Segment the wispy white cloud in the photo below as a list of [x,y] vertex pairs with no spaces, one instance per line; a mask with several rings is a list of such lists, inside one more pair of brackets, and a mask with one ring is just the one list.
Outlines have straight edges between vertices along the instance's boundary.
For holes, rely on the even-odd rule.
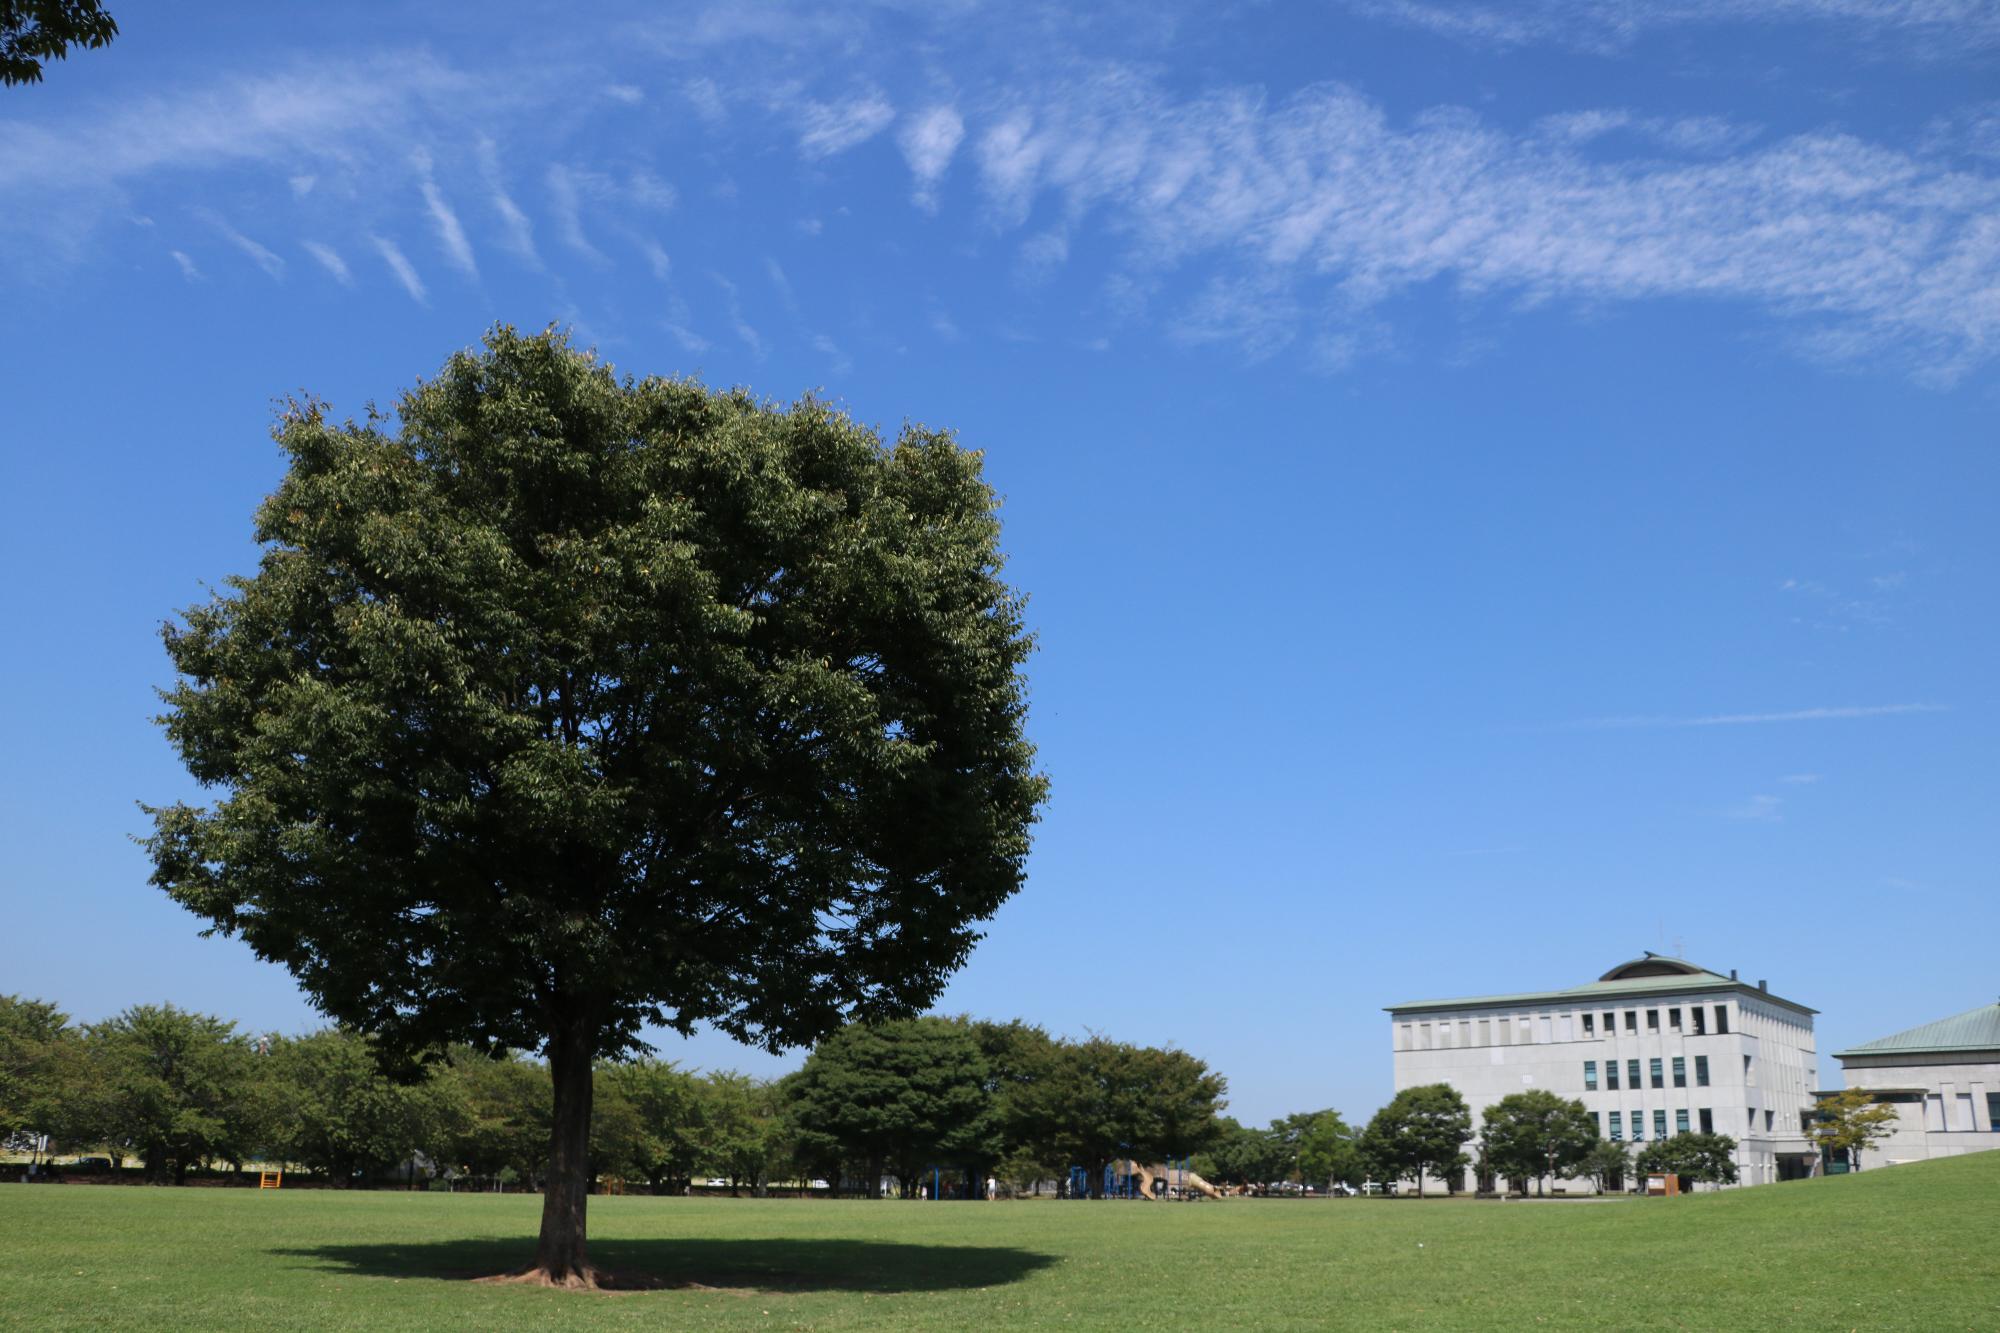
[[935,105],[907,117],[897,136],[898,144],[915,180],[912,200],[928,211],[934,211],[937,205],[937,189],[965,134],[964,122],[957,109],[949,105]]
[[1946,44],[1984,48],[2000,42],[2000,10],[1984,0],[1646,0],[1512,0],[1506,5],[1415,0],[1345,0],[1346,8],[1364,15],[1417,26],[1463,42],[1503,48],[1545,43],[1608,53],[1625,49],[1649,31],[1673,27],[1800,22],[1843,25],[1863,32],[1915,36],[1922,49],[1942,55]]
[[[1128,243],[1129,264],[1156,272],[1208,258],[1239,282],[1278,291],[1304,315],[1336,321],[1443,278],[1467,300],[1503,296],[1526,302],[1694,297],[1743,303],[1783,318],[1815,355],[1893,354],[1914,372],[1947,381],[2000,351],[2000,178],[1835,133],[1814,133],[1694,161],[1584,153],[1573,140],[1603,129],[1573,125],[1568,143],[1546,129],[1509,134],[1464,108],[1437,108],[1400,127],[1373,101],[1341,85],[1320,86],[1273,106],[1254,91],[1223,92],[1181,103],[1133,71],[1117,70],[1017,99],[976,137],[976,160],[995,226],[1019,226],[1042,197],[1053,197],[1071,230],[1092,214]],[[1217,309],[1186,310],[1184,323],[1218,328]],[[1259,320],[1260,343],[1274,336]]]
[[545,176],[550,194],[550,204],[560,239],[574,252],[595,264],[608,265],[610,260],[590,242],[582,227],[581,202],[576,178],[570,168],[554,163],[548,169]]
[[413,164],[419,174],[419,186],[442,248],[450,262],[468,276],[477,279],[478,271],[475,255],[459,219],[444,197],[433,176],[431,159],[427,153],[420,149],[413,154]]
[[205,208],[195,210],[197,216],[208,223],[229,243],[247,256],[275,280],[282,280],[287,269],[283,259],[265,246],[239,231],[218,213]]
[[301,245],[335,280],[345,286],[352,286],[352,278],[349,268],[341,256],[328,245],[312,240],[303,240]]
[[288,183],[295,198],[302,198],[311,193],[317,182],[317,175],[310,173],[300,173],[289,176]]
[[501,220],[507,248],[533,267],[541,268],[541,260],[534,243],[532,222],[510,195],[505,185],[494,140],[481,135],[475,146],[480,172],[487,189],[489,201]]
[[194,261],[185,253],[179,250],[170,250],[169,254],[175,261],[181,272],[184,279],[190,282],[198,281],[202,276]]
[[806,157],[816,159],[829,157],[852,149],[878,134],[894,120],[894,107],[880,95],[873,93],[834,103],[808,101],[799,108],[799,149]]
[[1793,785],[1809,785],[1818,783],[1821,779],[1821,775],[1816,773],[1797,773],[1783,776],[1779,780],[1783,783]]
[[1691,728],[1845,720],[1944,712],[1948,706],[1922,703],[1904,703],[1888,705],[1825,707],[1772,712],[1682,716],[1660,715],[1593,718],[1562,724],[1561,730],[1614,730],[1668,728]]
[[721,126],[727,120],[727,109],[718,85],[710,78],[703,77],[690,80],[681,85],[681,91],[701,120],[712,128]]
[[654,276],[661,281],[670,280],[672,273],[672,263],[669,254],[655,241],[643,238],[640,243],[640,250]]
[[1783,817],[1783,798],[1768,794],[1753,795],[1722,811],[1724,817],[1740,821],[1757,822],[1780,822]]
[[427,292],[416,270],[398,246],[388,238],[372,234],[369,238],[393,274],[412,300],[420,304],[427,304]]
[[646,98],[643,89],[630,84],[609,84],[602,90],[606,97],[624,104],[634,106],[642,104]]
[[722,274],[716,273],[710,275],[723,294],[731,329],[754,358],[761,361],[765,355],[765,343],[758,330],[749,323],[744,314],[736,285]]

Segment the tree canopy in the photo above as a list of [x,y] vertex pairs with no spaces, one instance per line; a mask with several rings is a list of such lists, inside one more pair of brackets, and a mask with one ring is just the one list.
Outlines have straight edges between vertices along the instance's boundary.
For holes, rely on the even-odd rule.
[[0,0],[0,86],[42,81],[44,61],[65,59],[71,47],[102,48],[118,34],[117,24],[97,0]]
[[1463,1168],[1466,1160],[1463,1147],[1471,1135],[1471,1115],[1461,1095],[1446,1083],[1410,1087],[1397,1093],[1390,1103],[1377,1112],[1362,1135],[1360,1147],[1366,1158],[1386,1174],[1416,1179],[1420,1198],[1426,1175],[1440,1175]]
[[1736,1140],[1726,1134],[1693,1132],[1675,1135],[1649,1143],[1638,1153],[1635,1165],[1639,1172],[1662,1172],[1676,1174],[1684,1181],[1703,1181],[1718,1184],[1732,1184],[1739,1178],[1735,1160]]
[[589,1283],[583,1216],[594,1061],[632,1049],[642,1023],[688,1031],[701,1022],[773,1049],[807,1043],[855,1018],[898,1018],[930,1004],[1020,877],[1044,787],[1025,736],[1023,601],[1001,580],[996,501],[973,454],[941,432],[906,425],[894,445],[812,398],[784,410],[678,379],[622,379],[556,331],[526,337],[502,326],[400,400],[396,416],[337,423],[312,399],[287,406],[275,432],[290,467],[256,516],[260,568],[164,631],[179,681],[165,694],[167,735],[214,802],[154,809],[154,881],[184,905],[293,971],[321,1008],[399,1055],[458,1043],[546,1051],[554,1080],[554,1124],[538,1271],[550,1282]]
[[1569,1100],[1543,1089],[1532,1089],[1504,1097],[1484,1110],[1481,1147],[1489,1167],[1519,1180],[1535,1179],[1539,1193],[1551,1175],[1565,1174],[1582,1163],[1599,1141],[1597,1121],[1580,1100]]
[[1896,1105],[1877,1101],[1875,1094],[1868,1089],[1851,1088],[1820,1097],[1816,1106],[1813,1136],[1823,1149],[1847,1155],[1854,1169],[1860,1169],[1862,1155],[1867,1148],[1890,1137],[1898,1126],[1900,1116]]

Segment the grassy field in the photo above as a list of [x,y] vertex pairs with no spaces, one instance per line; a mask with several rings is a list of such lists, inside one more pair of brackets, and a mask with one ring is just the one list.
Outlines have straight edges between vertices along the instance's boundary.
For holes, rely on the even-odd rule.
[[593,1199],[593,1258],[606,1267],[663,1285],[658,1290],[567,1294],[467,1280],[526,1266],[538,1214],[535,1197],[0,1185],[0,1325],[11,1327],[437,1328],[446,1326],[916,1328],[1058,1325],[1077,1327],[1402,1328],[1594,1327],[1759,1330],[1770,1329],[2000,1329],[2000,1153],[1678,1200],[1508,1204],[1434,1201],[1237,1201],[1188,1205]]

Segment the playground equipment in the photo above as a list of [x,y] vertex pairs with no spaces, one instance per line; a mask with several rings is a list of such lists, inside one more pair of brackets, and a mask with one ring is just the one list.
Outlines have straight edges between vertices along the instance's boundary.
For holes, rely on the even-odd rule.
[[[1192,1170],[1186,1158],[1164,1164],[1148,1165],[1128,1158],[1109,1163],[1103,1172],[1102,1193],[1096,1197],[1153,1200],[1164,1198],[1192,1199],[1197,1196],[1218,1200],[1224,1197],[1223,1193]],[[1071,1167],[1067,1191],[1072,1198],[1090,1197],[1090,1172],[1083,1167]]]
[[260,1170],[259,1189],[281,1189],[282,1177],[282,1169],[277,1170]]

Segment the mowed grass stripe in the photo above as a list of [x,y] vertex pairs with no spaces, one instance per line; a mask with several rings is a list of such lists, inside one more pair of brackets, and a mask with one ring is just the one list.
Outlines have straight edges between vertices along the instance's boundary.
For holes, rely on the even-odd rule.
[[608,1198],[591,1201],[593,1256],[608,1268],[670,1285],[658,1290],[582,1296],[467,1280],[528,1265],[540,1204],[534,1196],[0,1186],[0,1322],[11,1327],[193,1328],[686,1327],[920,1328],[1065,1324],[1085,1328],[1353,1328],[2000,1329],[2000,1152],[1843,1177],[1678,1199],[1600,1203],[1320,1202],[954,1204]]

